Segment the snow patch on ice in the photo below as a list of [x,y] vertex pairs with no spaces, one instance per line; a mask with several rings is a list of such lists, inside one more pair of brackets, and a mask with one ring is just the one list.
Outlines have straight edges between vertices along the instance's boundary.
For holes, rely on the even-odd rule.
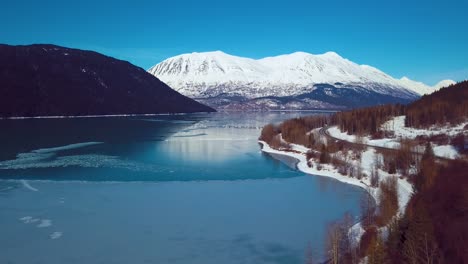
[[24,224],[28,224],[35,223],[41,220],[37,218],[33,218],[32,216],[24,216],[26,217],[19,218],[19,221],[23,222]]
[[[49,159],[55,156],[57,152],[67,150],[75,149],[100,144],[104,142],[82,142],[84,143],[79,143],[56,147],[48,148],[44,148],[33,150],[27,153],[18,153],[16,159],[12,160],[0,161],[0,169],[24,169],[37,167],[37,164],[41,164],[42,161]],[[33,188],[28,184],[24,180],[23,185],[30,190],[37,191],[37,189]],[[44,167],[43,165],[38,167]]]
[[24,187],[32,191],[36,191],[36,192],[39,190],[33,187],[25,180],[21,180],[22,183]]
[[51,234],[49,236],[50,239],[60,239],[58,238],[62,237],[63,233],[61,232],[55,231],[57,232],[54,232]]
[[51,153],[61,151],[74,149],[81,148],[94,145],[103,144],[103,142],[85,142],[81,143],[78,143],[72,144],[56,147],[48,148],[44,148],[31,151],[31,152],[36,153]]
[[20,221],[24,223],[25,224],[31,224],[38,223],[36,226],[36,227],[41,228],[50,227],[52,224],[52,220],[48,219],[45,219],[35,218],[31,216],[27,216],[17,219]]
[[19,159],[0,162],[0,169],[23,169],[46,168],[61,167],[78,166],[88,168],[102,168],[100,167],[123,169],[134,171],[162,172],[171,170],[169,168],[154,164],[149,164],[128,160],[123,160],[116,156],[101,155],[95,154],[89,154],[87,155],[74,155],[58,157],[55,159],[47,159],[41,156],[26,160]]
[[48,219],[42,219],[40,223],[36,226],[39,228],[41,228],[50,227],[52,225],[52,221]]

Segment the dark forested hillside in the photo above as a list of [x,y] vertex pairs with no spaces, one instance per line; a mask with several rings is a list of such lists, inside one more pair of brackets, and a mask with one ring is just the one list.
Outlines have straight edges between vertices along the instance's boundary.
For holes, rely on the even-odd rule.
[[437,124],[444,125],[448,122],[452,124],[463,122],[468,115],[468,81],[463,81],[440,90],[429,95],[426,95],[409,105],[406,112],[406,125],[413,127],[426,127]]
[[67,48],[51,45],[38,45],[20,46],[0,45],[0,116],[6,117],[19,116],[81,115],[128,114],[174,113],[187,112],[205,112],[214,110],[176,92],[158,79],[144,70],[125,61],[118,60],[95,52]]

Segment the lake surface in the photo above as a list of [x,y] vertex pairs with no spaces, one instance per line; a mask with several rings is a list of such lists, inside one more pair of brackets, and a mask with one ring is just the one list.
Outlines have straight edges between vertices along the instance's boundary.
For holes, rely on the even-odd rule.
[[324,235],[327,224],[339,218],[346,212],[359,215],[359,201],[364,192],[358,188],[323,177],[306,175],[262,153],[257,142],[261,127],[265,124],[312,113],[308,112],[274,112],[270,113],[225,113],[138,117],[54,119],[0,120],[0,263],[304,263],[306,254],[312,253],[317,259],[322,259]]

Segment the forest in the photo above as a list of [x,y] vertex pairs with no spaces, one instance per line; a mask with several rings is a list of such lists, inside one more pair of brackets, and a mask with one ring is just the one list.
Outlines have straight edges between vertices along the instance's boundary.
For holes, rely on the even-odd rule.
[[[395,177],[390,177],[380,182],[380,203],[375,205],[369,192],[362,198],[360,221],[364,231],[357,245],[352,245],[356,235],[349,229],[353,224],[352,217],[346,214],[339,220],[329,225],[325,239],[327,258],[327,263],[345,263],[356,264],[366,257],[369,264],[388,264],[411,263],[417,264],[468,263],[468,252],[465,247],[468,243],[468,182],[466,172],[468,168],[468,163],[461,160],[455,160],[442,164],[437,162],[429,144],[421,160],[421,170],[417,173],[414,185],[414,192],[405,210],[397,218],[398,208],[398,201],[397,182]],[[306,263],[316,263],[311,259]]]
[[[425,183],[418,187],[411,199],[402,217],[393,219],[388,226],[388,233],[386,239],[379,238],[375,231],[367,232],[361,241],[361,251],[364,255],[369,257],[369,263],[468,263],[468,252],[466,247],[468,243],[468,184],[466,172],[468,168],[467,162],[455,160],[446,165],[440,165],[434,162],[431,166],[425,167],[418,175]],[[432,174],[429,178],[427,173]]]
[[464,81],[440,90],[429,95],[426,95],[409,105],[406,110],[406,126],[420,128],[426,128],[433,125],[445,125],[446,123],[457,124],[464,121],[464,120],[468,115],[468,81]]
[[[330,164],[342,175],[356,178],[369,177],[371,187],[379,188],[379,204],[375,207],[369,194],[361,203],[361,223],[365,231],[357,247],[350,247],[351,240],[349,232],[350,222],[348,216],[330,226],[326,239],[327,251],[330,263],[359,263],[360,259],[367,257],[367,263],[468,263],[468,162],[462,159],[450,160],[437,158],[430,143],[451,144],[460,150],[461,154],[466,153],[466,136],[462,133],[451,137],[445,136],[418,137],[413,140],[401,139],[399,149],[382,149],[376,150],[383,159],[374,161],[375,166],[367,176],[363,174],[358,161],[362,151],[359,144],[348,144],[342,141],[327,140],[326,145],[319,140],[320,134],[318,127],[337,126],[348,134],[357,135],[357,142],[362,135],[374,138],[390,137],[381,128],[382,124],[396,116],[407,115],[405,126],[419,128],[429,128],[433,126],[456,125],[468,120],[468,80],[423,97],[408,105],[395,104],[370,107],[341,112],[330,115],[319,115],[288,120],[278,125],[269,125],[264,128],[259,139],[271,143],[273,148],[288,151],[288,143],[301,144],[311,149],[306,155],[308,161],[316,159],[318,168],[324,164]],[[383,180],[379,180],[379,171],[407,178],[413,185],[413,193],[405,210],[397,218],[398,208],[398,195],[396,177],[387,177]],[[415,145],[423,145],[425,150],[422,154],[413,152]],[[381,231],[384,226],[387,231],[384,236]],[[308,166],[314,166],[309,161]]]
[[[439,90],[432,94],[423,96],[418,100],[408,105],[394,104],[382,105],[339,112],[329,115],[318,115],[287,120],[278,126],[274,127],[270,125],[263,130],[260,139],[270,142],[273,137],[272,133],[277,134],[281,133],[284,140],[292,143],[310,146],[313,141],[306,133],[316,128],[327,126],[338,126],[342,132],[346,132],[351,135],[368,136],[374,139],[382,138],[390,135],[385,135],[385,131],[381,129],[381,126],[392,117],[406,115],[405,122],[405,126],[417,128],[428,128],[435,125],[443,126],[447,124],[456,125],[466,120],[468,116],[468,81],[464,81]],[[463,138],[454,140],[454,144],[463,145]]]

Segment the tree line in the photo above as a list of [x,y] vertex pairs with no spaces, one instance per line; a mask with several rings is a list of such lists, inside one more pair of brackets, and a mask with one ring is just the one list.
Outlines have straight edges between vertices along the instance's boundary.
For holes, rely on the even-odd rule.
[[442,89],[429,95],[425,95],[418,100],[407,106],[406,113],[405,125],[410,127],[425,128],[434,125],[445,125],[446,123],[457,124],[463,122],[468,115],[468,81],[465,81],[458,83]]
[[327,255],[330,263],[361,263],[362,258],[367,257],[367,264],[398,264],[402,263],[421,264],[468,263],[468,252],[466,248],[468,244],[468,178],[466,174],[468,170],[468,162],[460,160],[454,160],[444,164],[438,163],[429,144],[421,160],[421,168],[415,177],[414,192],[404,212],[399,217],[395,217],[398,210],[398,197],[396,177],[388,177],[380,183],[379,205],[375,206],[372,197],[368,194],[364,196],[361,202],[361,225],[365,231],[358,243],[350,246],[354,233],[349,231],[349,216],[345,215],[342,220],[334,223],[330,226],[325,239],[327,247]]
[[[466,120],[468,116],[468,81],[464,81],[440,90],[432,94],[424,96],[418,100],[408,105],[394,104],[382,105],[357,109],[335,113],[331,115],[320,115],[290,119],[275,127],[269,126],[265,127],[260,138],[267,139],[272,139],[272,133],[282,134],[283,139],[291,143],[300,144],[306,146],[313,145],[314,141],[307,133],[313,129],[326,126],[337,126],[342,131],[352,135],[367,136],[374,138],[381,138],[387,136],[385,131],[381,128],[383,124],[392,118],[398,116],[405,115],[405,126],[409,127],[426,128],[435,125],[444,125],[448,123],[455,125]],[[457,141],[460,145],[464,144],[463,139]]]
[[[461,134],[454,137],[418,138],[414,140],[402,140],[398,150],[379,150],[382,159],[376,160],[369,176],[372,187],[379,188],[379,205],[375,205],[370,194],[363,200],[361,222],[365,230],[357,247],[350,247],[349,216],[329,227],[327,241],[330,263],[358,263],[363,257],[367,257],[367,263],[468,263],[468,190],[467,163],[459,160],[449,161],[443,164],[436,161],[430,142],[434,141],[441,144],[451,144],[465,151],[465,136]],[[359,161],[361,151],[340,141],[327,140],[326,144],[317,138],[317,133],[311,133],[314,129],[327,126],[336,125],[343,131],[360,136],[366,135],[376,138],[387,136],[381,128],[383,123],[396,116],[407,115],[405,126],[425,128],[435,125],[444,125],[448,122],[454,125],[467,120],[468,114],[468,81],[464,81],[427,96],[409,105],[385,105],[352,110],[328,115],[322,115],[292,119],[277,125],[267,125],[262,131],[260,139],[278,146],[287,148],[287,142],[304,145],[312,149],[307,154],[307,160],[316,159],[319,164],[332,164],[341,174],[359,178],[366,177],[359,169],[359,164],[353,169],[352,160]],[[394,174],[399,173],[413,183],[414,193],[401,217],[395,217],[398,207],[397,177],[388,177],[382,182],[379,178],[379,170]],[[414,147],[426,143],[423,156],[415,154]],[[386,226],[386,231],[382,232],[382,226]],[[307,164],[312,167],[312,161]],[[352,153],[350,157],[345,153]]]
[[436,164],[430,154],[426,154],[422,161],[429,166],[422,169],[418,175],[419,179],[415,185],[415,192],[411,198],[402,217],[393,219],[388,226],[388,232],[384,240],[382,234],[375,240],[381,240],[380,244],[369,249],[369,256],[378,254],[378,261],[368,263],[411,263],[420,264],[457,263],[468,263],[468,252],[466,248],[468,244],[468,179],[466,173],[468,169],[467,163],[459,160],[451,161],[446,165]]

